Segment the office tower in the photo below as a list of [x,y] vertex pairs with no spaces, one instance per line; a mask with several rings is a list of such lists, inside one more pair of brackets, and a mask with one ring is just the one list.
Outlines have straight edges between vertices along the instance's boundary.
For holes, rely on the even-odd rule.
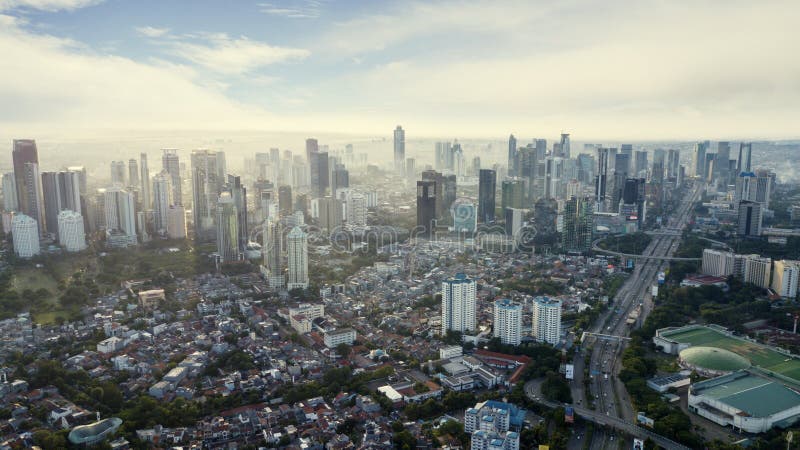
[[453,331],[461,333],[468,333],[476,330],[476,293],[477,285],[475,280],[468,278],[464,273],[457,273],[455,277],[442,282],[442,306],[441,310],[442,318],[442,326],[441,331],[442,335],[446,335],[448,331]]
[[128,185],[131,190],[139,190],[140,186],[139,170],[137,161],[134,157],[128,160]]
[[43,196],[38,164],[38,150],[34,140],[22,139],[14,139],[13,144],[12,156],[17,195],[17,204],[20,211],[34,220],[39,228],[40,233],[45,233]]
[[343,214],[342,203],[339,199],[329,196],[317,199],[319,212],[319,226],[329,232],[335,231],[341,225]]
[[633,169],[634,157],[633,146],[630,144],[620,144],[620,153],[618,154],[626,155],[628,163],[628,166],[624,168],[624,171],[630,173]]
[[332,195],[335,195],[338,190],[344,188],[349,188],[349,172],[343,164],[336,164],[331,174],[331,189],[330,191]]
[[312,195],[316,198],[324,197],[328,192],[330,185],[329,157],[327,152],[315,152],[310,154],[311,158],[309,162],[310,166],[310,181],[312,189]]
[[394,167],[396,172],[401,174],[406,172],[405,171],[404,165],[405,161],[405,132],[399,124],[394,131]]
[[308,259],[307,236],[300,227],[295,226],[287,235],[287,248],[288,278],[287,287],[289,290],[296,289],[303,289],[307,288],[309,284],[308,267]]
[[124,187],[126,186],[126,175],[127,169],[124,161],[112,161],[110,165],[111,183],[113,185],[118,185]]
[[538,341],[556,345],[560,342],[561,328],[561,300],[542,296],[534,298],[533,307],[532,330],[532,336]]
[[436,223],[437,211],[437,191],[439,187],[435,181],[428,180],[417,181],[417,193],[416,197],[417,215],[417,230],[418,236],[425,237],[432,237]]
[[[216,212],[215,206],[223,187],[225,179],[218,179],[219,172],[217,166],[218,160],[216,154],[208,150],[192,150],[191,159],[193,195],[193,205],[192,210],[193,214],[195,235],[195,240],[206,241],[213,239],[214,233],[214,220]],[[177,203],[173,196],[173,202]]]
[[763,216],[762,207],[760,203],[748,201],[741,201],[738,205],[738,211],[737,234],[741,236],[751,237],[760,236]]
[[284,289],[285,285],[283,262],[283,228],[279,219],[268,219],[264,222],[262,247],[264,271],[269,287],[274,290]]
[[454,231],[460,234],[472,235],[477,229],[477,208],[475,204],[464,199],[455,201],[451,208],[451,212],[453,227]]
[[[758,169],[755,173],[755,181],[754,179],[755,186],[750,185],[751,194],[754,198],[754,201],[761,203],[764,209],[769,209],[771,193],[775,178],[775,173],[762,169]],[[752,192],[754,190],[754,195]]]
[[667,163],[666,167],[667,171],[667,179],[675,179],[678,177],[680,164],[680,155],[679,150],[673,149],[669,149],[667,155]]
[[118,185],[105,189],[104,198],[106,237],[107,245],[114,247],[124,247],[137,244],[137,233],[134,196]]
[[172,176],[165,170],[163,170],[153,177],[153,198],[154,226],[156,231],[160,232],[168,228],[168,219],[169,209],[174,203],[172,196],[174,191],[172,188]]
[[776,260],[774,263],[773,278],[771,286],[773,290],[777,294],[784,298],[789,298],[793,299],[797,297],[798,283],[800,276],[800,261],[788,260]]
[[559,153],[553,152],[555,157],[560,157],[566,159],[571,158],[570,143],[570,139],[569,134],[563,133],[561,135],[559,146]]
[[744,172],[751,172],[752,148],[752,144],[741,142],[739,148],[739,152],[737,160],[737,174],[740,174]]
[[58,172],[41,172],[41,182],[44,204],[44,212],[46,228],[54,237],[58,229],[58,216],[62,209],[61,204],[61,197],[58,184]]
[[496,180],[496,171],[488,169],[482,169],[479,173],[478,223],[490,223],[494,222],[495,218]]
[[220,194],[216,206],[216,212],[217,250],[220,263],[226,263],[240,260],[239,241],[239,234],[238,213],[236,203],[234,198],[230,192],[225,191]]
[[86,244],[83,217],[77,212],[68,210],[64,210],[59,213],[57,221],[58,239],[59,244],[64,247],[67,252],[76,252],[84,250],[87,248]]
[[646,183],[644,178],[628,178],[625,182],[622,199],[624,211],[619,212],[624,215],[627,220],[636,220],[638,225],[638,229],[642,231],[646,218]]
[[406,158],[405,163],[405,175],[406,179],[410,180],[414,180],[416,177],[416,162],[415,158]]
[[151,197],[151,182],[149,173],[149,169],[147,161],[147,153],[140,153],[140,162],[139,166],[140,170],[140,177],[141,189],[140,187],[141,197],[142,209],[147,210],[151,209],[153,205]]
[[464,154],[461,145],[456,142],[454,142],[453,150],[452,154],[453,164],[450,169],[454,172],[456,176],[461,177],[466,176],[466,164]]
[[634,169],[636,177],[646,177],[646,173],[648,168],[648,155],[646,151],[636,151],[634,155]]
[[509,299],[499,299],[494,302],[493,336],[500,339],[503,344],[512,345],[519,345],[522,337],[522,305]]
[[166,232],[168,237],[172,239],[185,239],[187,235],[186,228],[186,219],[185,208],[181,205],[170,205],[167,211],[167,217]]
[[318,140],[314,138],[308,138],[305,143],[306,155],[306,161],[310,161],[311,157],[309,156],[313,153],[319,153],[319,147]]
[[238,235],[238,246],[239,252],[243,254],[247,249],[249,238],[247,203],[247,191],[245,187],[241,182],[241,177],[229,174],[227,177],[227,183],[225,188],[231,195],[234,201],[237,213]]
[[718,186],[727,186],[729,175],[728,171],[730,158],[730,146],[729,142],[720,141],[718,143],[718,147],[715,159],[713,174]]
[[2,178],[3,206],[5,211],[16,211],[19,209],[16,183],[13,171],[3,174]]
[[347,223],[352,226],[363,227],[367,226],[367,215],[366,196],[359,192],[351,192],[346,199],[346,205]]
[[502,181],[501,188],[501,207],[504,211],[507,208],[523,208],[525,203],[525,186],[523,181],[519,179],[515,179],[511,180]]
[[217,179],[220,180],[220,183],[224,183],[226,179],[227,171],[226,157],[224,151],[217,151],[215,152],[217,175]]
[[562,250],[569,253],[585,253],[591,248],[593,215],[591,200],[587,197],[573,197],[565,203],[563,220],[562,243]]
[[517,147],[517,141],[513,134],[510,134],[508,141],[508,155],[507,162],[508,172],[509,176],[518,176],[518,170]]
[[744,255],[744,268],[743,281],[746,283],[750,283],[762,288],[766,289],[770,287],[771,272],[772,262],[770,258],[757,255]]
[[706,168],[706,156],[708,149],[708,142],[697,142],[694,147],[694,156],[693,161],[694,171],[694,175],[704,181],[707,177]]
[[598,211],[605,211],[607,195],[608,177],[609,149],[607,148],[597,148],[597,155],[598,169],[597,171],[595,187],[595,201]]
[[[434,181],[436,184],[436,218],[444,223],[447,220],[443,220],[445,215],[449,210],[450,204],[446,205],[445,196],[445,181],[446,177],[440,172],[429,170],[421,172],[421,177],[423,181]],[[451,176],[455,178],[455,174]]]
[[162,149],[162,170],[166,170],[172,178],[172,187],[173,191],[172,198],[175,205],[182,205],[182,181],[180,168],[181,166],[177,152],[177,149]]
[[14,251],[19,258],[30,258],[40,253],[39,230],[36,220],[27,215],[21,214],[14,214],[12,220],[12,238]]
[[629,158],[627,154],[619,153],[615,156],[613,188],[611,198],[611,212],[618,212],[619,204],[622,199],[622,196],[625,185],[625,181],[628,177],[627,169],[629,166]]
[[517,238],[522,227],[523,229],[525,210],[516,208],[505,208],[504,211],[506,237],[513,239]]
[[712,249],[704,249],[702,257],[701,274],[719,277],[726,277],[734,274],[734,269],[735,261],[734,254],[731,252]]
[[437,142],[435,145],[435,169],[439,171],[448,169],[452,169],[452,144],[449,142]]
[[291,186],[285,185],[287,186],[280,186],[278,189],[278,199],[279,211],[281,215],[288,215],[292,213],[293,209],[292,189]]
[[577,169],[577,180],[584,185],[590,185],[594,183],[595,169],[596,165],[594,156],[587,154],[579,154],[576,161]]

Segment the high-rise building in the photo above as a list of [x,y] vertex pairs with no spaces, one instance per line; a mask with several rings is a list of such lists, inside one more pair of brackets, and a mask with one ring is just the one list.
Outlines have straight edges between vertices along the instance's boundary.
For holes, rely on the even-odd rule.
[[279,210],[280,214],[285,216],[291,214],[293,210],[292,187],[288,185],[278,187],[278,200]]
[[774,184],[775,174],[767,170],[759,169],[755,173],[755,186],[750,186],[751,195],[754,195],[754,200],[762,205],[764,209],[769,209],[770,203],[770,199]]
[[283,261],[283,228],[279,219],[269,218],[264,223],[262,248],[264,271],[269,287],[274,290],[279,290],[285,288],[285,283]]
[[[208,150],[201,149],[192,151],[191,156],[192,181],[193,191],[193,204],[192,209],[194,222],[195,240],[208,241],[214,238],[214,220],[216,212],[215,206],[223,187],[225,180],[218,178],[219,173],[217,165],[218,161],[216,153]],[[177,200],[172,200],[177,204]]]
[[643,178],[626,178],[622,197],[623,205],[628,205],[625,212],[635,212],[635,219],[633,214],[628,214],[625,220],[636,220],[638,225],[638,229],[642,231],[646,217],[646,180]]
[[526,210],[515,208],[507,208],[504,210],[505,228],[506,236],[511,239],[517,239],[524,225],[524,218]]
[[359,192],[351,192],[346,198],[346,212],[348,225],[359,227],[365,227],[367,224],[367,209],[366,196]]
[[336,192],[340,189],[345,188],[349,188],[349,172],[343,164],[336,164],[334,168],[331,173],[331,186],[330,190],[331,194],[335,196]]
[[128,185],[131,190],[138,190],[140,187],[139,170],[137,161],[134,157],[128,160]]
[[330,181],[329,158],[327,152],[314,152],[310,154],[311,158],[309,161],[310,169],[310,179],[312,190],[312,195],[316,198],[324,197],[327,193],[330,187]]
[[763,217],[762,205],[760,203],[748,201],[741,201],[738,205],[738,213],[737,234],[741,236],[760,236]]
[[394,167],[396,172],[401,174],[405,173],[405,169],[404,165],[405,161],[405,132],[399,124],[394,131]]
[[441,307],[442,321],[441,332],[443,336],[449,331],[453,331],[461,333],[468,333],[476,330],[476,303],[477,285],[475,280],[468,278],[464,273],[457,273],[455,277],[442,282],[442,309]]
[[318,140],[314,138],[307,138],[305,147],[306,151],[306,160],[310,162],[312,153],[319,153],[319,147]]
[[338,199],[330,196],[326,196],[322,198],[316,199],[319,213],[318,217],[319,225],[322,229],[332,232],[341,226],[343,215],[343,207],[342,202]]
[[532,330],[532,336],[538,341],[556,345],[560,342],[561,330],[561,300],[548,298],[543,296],[534,298],[533,305]]
[[428,180],[417,181],[417,193],[416,197],[417,215],[417,235],[423,237],[431,237],[435,228],[436,223],[437,199],[437,191],[439,188],[436,181]]
[[773,277],[771,287],[781,297],[793,299],[797,297],[798,285],[798,281],[800,278],[800,261],[788,260],[774,260]]
[[559,151],[558,155],[554,150],[554,156],[559,157],[566,159],[571,159],[570,140],[570,136],[566,133],[562,133],[559,145]]
[[694,149],[694,157],[693,161],[694,169],[694,175],[698,177],[702,180],[706,180],[707,174],[705,173],[706,163],[706,155],[708,148],[708,142],[696,142]]
[[307,235],[300,227],[295,226],[287,235],[287,254],[288,276],[287,287],[289,290],[298,289],[305,289],[309,286]]
[[611,197],[611,212],[618,212],[619,204],[622,200],[623,193],[625,186],[625,182],[628,177],[628,172],[627,170],[630,165],[628,155],[622,153],[618,153],[615,158],[613,186]]
[[770,258],[757,255],[744,255],[744,264],[743,281],[746,283],[750,283],[762,288],[766,289],[770,287],[771,271],[772,262]]
[[728,186],[730,175],[729,171],[730,151],[730,143],[723,141],[718,142],[718,147],[715,159],[714,168],[714,177],[716,180],[718,186]]
[[106,235],[107,245],[114,247],[124,247],[137,244],[137,233],[134,196],[118,185],[115,185],[105,190],[104,195],[104,204]]
[[562,248],[565,252],[572,253],[583,253],[588,252],[591,246],[592,236],[593,211],[591,200],[587,197],[574,197],[566,201],[564,209],[562,239]]
[[216,204],[216,212],[217,250],[220,262],[225,263],[236,261],[240,259],[238,213],[236,203],[234,198],[230,192],[225,191],[221,193]]
[[241,182],[241,177],[229,174],[227,177],[227,183],[224,189],[231,193],[237,212],[238,238],[238,246],[239,252],[243,254],[247,249],[249,238],[247,204],[247,191],[245,187]]
[[522,337],[522,305],[509,299],[499,299],[494,302],[493,336],[500,339],[503,344],[512,345],[519,345]]
[[172,178],[172,185],[173,193],[172,195],[173,203],[177,205],[183,205],[182,188],[182,182],[179,157],[177,153],[177,149],[162,149],[162,170],[166,170]]
[[167,211],[167,220],[166,231],[169,238],[174,239],[186,239],[186,217],[185,208],[181,205],[170,205]]
[[596,177],[595,192],[595,202],[599,211],[605,211],[607,196],[608,178],[609,148],[597,148],[597,156],[598,168]]
[[110,165],[111,185],[118,185],[124,187],[126,186],[126,175],[127,169],[124,161],[112,161]]
[[507,169],[509,176],[518,176],[517,142],[517,141],[513,134],[510,134],[508,142],[508,150]]
[[88,247],[86,245],[83,217],[77,212],[68,210],[64,210],[59,213],[57,222],[58,238],[59,244],[64,247],[67,252],[76,252],[84,250]]
[[474,203],[463,199],[455,201],[451,208],[451,212],[453,225],[453,230],[458,233],[470,236],[477,230],[477,208]]
[[667,166],[666,164],[667,175],[666,173],[668,179],[675,179],[678,177],[680,164],[680,154],[679,150],[675,149],[669,149],[667,155]]
[[17,203],[20,211],[34,220],[39,228],[40,235],[47,231],[44,221],[44,205],[38,161],[38,152],[35,140],[17,139],[13,141],[13,149],[12,153],[14,174],[17,190]]
[[636,151],[634,155],[635,158],[634,163],[634,168],[636,177],[645,178],[648,167],[648,156],[647,151]]
[[504,180],[501,186],[501,207],[504,211],[507,208],[523,208],[525,204],[525,188],[524,181],[520,179]]
[[58,176],[58,172],[41,172],[41,181],[44,203],[44,212],[46,228],[54,237],[58,229],[58,216],[62,209],[61,200],[61,196],[59,191]]
[[165,231],[168,227],[168,219],[169,209],[174,203],[172,197],[173,193],[172,184],[172,176],[165,170],[163,170],[153,177],[153,199],[154,223],[154,227],[156,231]]
[[496,171],[488,169],[481,169],[479,173],[478,223],[493,223],[495,219],[496,179]]
[[143,210],[148,210],[154,207],[151,198],[151,182],[147,160],[147,153],[140,153],[140,181],[141,185],[140,192],[140,199]]
[[406,158],[405,165],[405,175],[406,179],[410,180],[414,180],[416,177],[416,160],[413,158]]
[[13,172],[3,173],[2,180],[3,205],[4,211],[16,211],[19,209],[16,182]]
[[40,253],[39,228],[35,220],[29,216],[21,214],[14,214],[12,220],[12,238],[14,251],[19,258],[30,258]]
[[719,277],[726,277],[734,274],[735,268],[735,258],[732,252],[713,249],[704,249],[702,257],[701,273],[707,275]]

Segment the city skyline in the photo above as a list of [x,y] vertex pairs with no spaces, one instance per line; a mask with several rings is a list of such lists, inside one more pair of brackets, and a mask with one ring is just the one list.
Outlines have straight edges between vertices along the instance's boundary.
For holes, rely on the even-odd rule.
[[[509,3],[500,8],[487,2],[375,3],[369,5],[303,1],[271,4],[241,2],[232,7],[208,2],[194,3],[191,17],[183,16],[180,1],[167,5],[93,0],[17,0],[0,2],[0,47],[9,70],[0,73],[0,101],[16,107],[0,118],[1,129],[13,130],[17,136],[65,135],[95,136],[139,130],[263,130],[379,134],[400,122],[415,137],[446,134],[473,137],[533,135],[542,130],[564,130],[587,139],[796,139],[799,65],[788,57],[799,34],[791,21],[800,6],[791,2],[771,2],[755,7],[745,1],[705,4],[615,1],[587,7],[580,2],[561,2],[556,5],[529,2]],[[748,23],[733,33],[715,33],[714,24]]]

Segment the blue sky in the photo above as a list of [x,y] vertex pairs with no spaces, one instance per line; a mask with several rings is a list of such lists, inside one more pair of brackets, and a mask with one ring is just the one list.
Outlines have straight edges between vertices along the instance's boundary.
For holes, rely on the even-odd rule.
[[509,134],[548,135],[567,130],[586,139],[794,138],[800,113],[800,59],[796,58],[798,3],[791,1],[577,1],[518,1],[371,2],[308,0],[294,1],[0,0],[0,105],[0,128],[33,134],[41,130],[86,134],[103,130],[198,129],[344,132],[361,134],[388,133],[399,122],[414,136],[452,135],[489,137]]

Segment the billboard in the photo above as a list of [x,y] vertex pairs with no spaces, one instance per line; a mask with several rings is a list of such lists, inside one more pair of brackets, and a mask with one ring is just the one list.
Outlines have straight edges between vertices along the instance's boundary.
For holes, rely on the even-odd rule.
[[573,407],[569,406],[565,406],[565,422],[570,424],[574,423],[574,411]]
[[538,450],[548,450],[550,449],[549,445],[545,445],[541,444],[538,446]]
[[635,438],[633,441],[633,450],[644,450],[644,441],[640,439]]
[[574,378],[574,365],[572,364],[566,364],[566,367],[565,376],[567,380],[573,380]]

